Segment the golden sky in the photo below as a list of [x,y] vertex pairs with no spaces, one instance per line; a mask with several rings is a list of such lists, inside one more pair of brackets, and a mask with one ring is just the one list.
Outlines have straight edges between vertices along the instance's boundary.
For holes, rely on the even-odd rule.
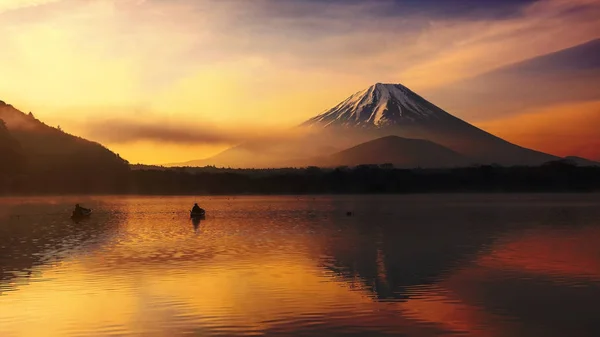
[[[141,121],[159,127],[165,125],[172,131],[183,125],[203,130],[208,126],[221,128],[230,133],[247,132],[260,133],[273,128],[284,129],[324,111],[353,93],[377,82],[402,83],[419,93],[432,94],[457,82],[515,63],[579,45],[600,37],[600,0],[517,0],[480,3],[469,1],[470,7],[450,6],[448,1],[430,0],[414,3],[390,1],[210,0],[0,0],[0,98],[54,126],[59,125],[66,131],[101,142],[133,163],[167,163],[207,157],[236,143],[238,139],[212,139],[196,142],[147,138],[133,141],[121,141],[101,136],[110,130],[118,133],[118,125]],[[511,110],[510,116],[501,116],[476,95],[432,102],[442,107],[453,106],[448,112],[472,122],[491,126],[513,142],[523,138],[512,138],[502,122],[527,112],[550,111],[551,105],[530,102]],[[554,153],[552,143],[540,140],[530,140],[538,149]],[[523,118],[535,130],[540,129],[539,118]],[[573,108],[587,108],[586,102],[574,101]],[[470,101],[470,108],[456,102]],[[558,108],[568,110],[561,101]],[[600,159],[600,153],[594,152],[595,159]]]

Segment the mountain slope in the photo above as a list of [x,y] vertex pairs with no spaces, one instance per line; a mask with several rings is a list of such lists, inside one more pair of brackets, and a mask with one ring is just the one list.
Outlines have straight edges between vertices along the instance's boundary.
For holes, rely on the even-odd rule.
[[468,159],[453,151],[430,141],[417,139],[408,139],[395,136],[389,136],[363,143],[349,149],[336,153],[325,158],[323,162],[330,166],[355,166],[363,164],[384,164],[388,163],[392,164],[396,167],[407,168],[413,168],[417,167],[428,168],[435,168],[465,166],[469,164]]
[[27,182],[33,188],[39,190],[45,189],[59,191],[63,188],[72,191],[85,191],[87,187],[101,191],[103,186],[115,185],[118,179],[129,170],[128,163],[117,155],[101,145],[63,132],[58,129],[49,126],[36,119],[32,114],[26,115],[12,106],[0,101],[0,117],[5,123],[6,127],[12,138],[18,142],[22,151],[26,164],[22,171],[29,177]]
[[442,120],[450,115],[442,111],[402,85],[377,83],[365,90],[359,91],[328,111],[305,122],[301,126],[315,126],[328,127],[332,126],[353,127],[381,127]]
[[352,130],[356,133],[367,133],[380,136],[395,135],[408,138],[426,139],[447,147],[482,164],[496,163],[506,165],[538,165],[548,161],[557,159],[557,157],[517,146],[501,139],[471,125],[449,114],[409,89],[399,84],[387,84],[377,83],[369,88],[357,93],[330,110],[307,121],[301,125],[313,130],[318,129]]

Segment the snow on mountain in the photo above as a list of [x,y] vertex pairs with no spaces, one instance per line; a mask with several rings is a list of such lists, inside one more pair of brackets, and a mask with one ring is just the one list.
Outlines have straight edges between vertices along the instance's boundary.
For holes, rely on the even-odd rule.
[[332,126],[372,126],[379,127],[426,121],[450,117],[447,113],[430,103],[406,87],[400,84],[388,84],[378,83],[354,94],[333,108],[303,123],[304,126],[320,125],[325,127]]

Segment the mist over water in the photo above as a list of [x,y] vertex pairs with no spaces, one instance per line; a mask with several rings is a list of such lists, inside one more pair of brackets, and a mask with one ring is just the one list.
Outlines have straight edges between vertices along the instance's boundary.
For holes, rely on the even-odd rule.
[[[600,336],[596,307],[600,297],[600,195],[564,194],[560,195],[459,195],[248,197],[162,197],[20,198],[0,199],[0,336],[220,336],[244,335],[381,336]],[[94,209],[93,217],[77,223],[68,218],[75,202]],[[208,211],[206,219],[194,224],[187,213],[195,201]]]

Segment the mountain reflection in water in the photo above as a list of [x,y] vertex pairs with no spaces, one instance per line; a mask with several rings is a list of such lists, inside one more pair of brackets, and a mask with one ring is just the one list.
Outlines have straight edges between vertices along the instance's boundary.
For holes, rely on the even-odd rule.
[[600,326],[594,314],[600,295],[600,196],[590,195],[423,195],[417,196],[247,197],[205,197],[198,200],[207,211],[207,219],[193,223],[187,210],[196,199],[188,197],[99,197],[86,200],[85,205],[95,209],[91,219],[76,224],[67,217],[76,198],[0,199],[0,336],[82,336],[127,335],[159,336],[200,335],[386,335],[429,336],[447,335],[492,336],[600,336]]

